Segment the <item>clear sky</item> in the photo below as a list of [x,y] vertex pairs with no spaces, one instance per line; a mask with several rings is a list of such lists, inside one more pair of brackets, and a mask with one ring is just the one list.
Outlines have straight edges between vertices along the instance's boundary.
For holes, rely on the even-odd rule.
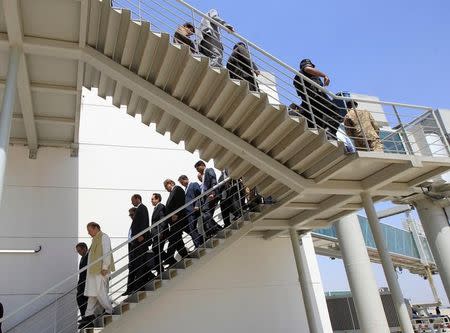
[[[383,0],[373,1],[348,0],[326,1],[281,0],[277,1],[236,0],[189,0],[190,4],[205,12],[211,8],[217,9],[222,18],[234,26],[237,32],[297,69],[300,59],[308,57],[331,78],[330,91],[344,90],[378,96],[384,100],[446,108],[450,108],[450,2],[445,0],[413,1],[402,0],[394,1]],[[319,257],[319,263],[325,289],[329,291],[349,289],[342,261]],[[405,296],[415,302],[432,302],[432,295],[428,283],[421,278],[404,272],[399,277]],[[381,266],[373,265],[379,286],[386,286]],[[441,298],[447,302],[440,280],[436,278]]]
[[247,0],[243,1],[203,0],[190,0],[189,3],[203,11],[213,8],[217,9],[222,17],[235,27],[236,31],[280,59],[297,68],[300,59],[307,57],[311,58],[319,68],[324,70],[331,79],[330,89],[334,91],[345,90],[379,96],[381,99],[438,107],[450,107],[450,2],[445,0],[421,1],[417,0],[377,1],[343,0],[337,1],[313,1],[291,0],[265,1]]

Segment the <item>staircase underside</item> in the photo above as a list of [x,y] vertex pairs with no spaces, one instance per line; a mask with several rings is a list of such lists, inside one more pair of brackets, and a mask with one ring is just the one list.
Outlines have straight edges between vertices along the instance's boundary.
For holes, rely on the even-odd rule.
[[103,3],[97,0],[3,0],[0,10],[0,94],[2,94],[7,71],[8,51],[11,44],[22,46],[24,52],[18,79],[18,95],[11,135],[11,143],[27,145],[34,151],[39,147],[51,146],[72,148],[74,156],[77,150],[82,87],[97,89],[98,96],[110,98],[115,106],[127,106],[127,113],[146,124],[155,123],[157,131],[162,134],[170,133],[170,139],[176,143],[183,142],[187,151],[193,152],[198,150],[202,159],[213,160],[217,169],[228,168],[234,178],[243,177],[249,187],[257,186],[264,195],[271,195],[279,201],[275,209],[268,210],[254,224],[254,229],[271,238],[287,228],[309,229],[325,226],[342,216],[361,208],[360,192],[370,191],[376,201],[420,191],[417,185],[450,169],[450,159],[367,152],[345,155],[342,143],[327,141],[325,133],[308,129],[304,120],[291,119],[287,114],[285,106],[270,104],[266,95],[250,92],[246,83],[229,79],[227,70],[209,68],[207,58],[191,55],[186,47],[172,44],[168,34],[152,32],[149,22],[133,22],[128,11],[111,9],[107,1]]

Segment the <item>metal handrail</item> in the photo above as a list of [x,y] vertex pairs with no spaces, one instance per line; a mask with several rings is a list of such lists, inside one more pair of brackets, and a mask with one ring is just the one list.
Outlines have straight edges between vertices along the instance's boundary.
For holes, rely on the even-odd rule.
[[[246,38],[239,34],[234,31],[232,31],[223,25],[218,22],[214,22],[219,26],[230,34],[234,36],[255,49],[267,57],[291,72],[296,75],[300,76],[309,83],[323,92],[329,95],[335,99],[346,101],[356,100],[362,102],[389,105],[419,109],[433,109],[432,107],[424,106],[402,103],[383,101],[378,101],[368,100],[360,98],[352,98],[335,95],[335,94],[310,79],[294,68],[260,47]],[[186,2],[182,0],[174,0],[183,5],[202,17],[209,20],[208,16],[196,8]]]
[[[45,311],[55,306],[55,310],[62,306],[67,302],[67,298],[63,298],[67,296],[73,297],[73,292],[79,285],[72,287],[64,294],[26,318],[13,327],[8,329],[8,332],[12,332],[20,326],[25,324],[27,328],[32,330],[29,332],[37,333],[37,331],[32,329],[37,325],[43,324],[47,327],[41,331],[45,332],[53,327],[58,330],[54,332],[64,332],[72,325],[74,325],[76,320],[70,320],[72,312],[64,312],[56,319],[50,319],[49,323],[45,323],[48,321],[49,317],[54,315],[54,311],[51,313],[46,313]],[[221,212],[211,218],[216,219],[220,214],[222,218],[215,222],[225,221],[225,226],[231,226],[227,224],[224,215],[222,215],[225,211],[222,209],[229,209],[229,218],[233,217],[233,221],[235,221],[236,215],[240,216],[244,216],[243,205],[244,203],[240,201],[243,196],[242,192],[244,188],[242,184],[238,181],[231,180],[230,178],[226,178],[209,191],[205,192],[189,202],[188,204],[193,204],[193,202],[198,201],[203,202],[199,205],[202,207],[200,210],[200,215],[203,209],[208,206],[208,201],[205,200],[201,201],[202,197],[208,196],[215,189],[219,188],[228,182],[227,191],[229,198],[227,199],[228,205],[224,207],[220,204]],[[146,264],[142,263],[139,267],[134,266],[134,269],[131,271],[130,265],[131,261],[118,269],[109,276],[111,282],[117,276],[119,280],[114,281],[109,287],[109,291],[108,295],[113,298],[113,304],[124,295],[114,296],[112,295],[122,294],[124,284],[123,283],[127,276],[133,272],[135,272]],[[196,247],[194,244],[190,243],[191,236],[189,234],[180,239],[180,240],[189,251]],[[160,237],[165,232],[158,229],[158,235],[152,235],[152,248],[160,245]],[[38,315],[43,315],[38,322],[30,323],[30,327],[27,323]],[[162,262],[156,266],[151,266],[154,268],[147,268],[149,271],[154,270],[163,269]],[[185,216],[176,223],[180,223],[186,221],[190,214],[197,214],[193,211]],[[201,232],[199,229],[200,234],[204,236],[206,241],[205,233],[213,229],[206,229],[204,224]],[[256,196],[253,200],[247,199],[247,207],[256,199]],[[117,263],[129,255],[126,255],[118,260],[116,257],[114,262]],[[121,276],[126,270],[130,271],[128,275]],[[231,197],[238,198],[237,202],[231,199]],[[145,254],[140,255],[132,260],[138,260],[138,258]],[[140,246],[147,246],[144,241]],[[152,227],[153,228],[159,224],[154,223]],[[230,219],[228,223],[234,224]],[[161,242],[166,242],[165,237]],[[63,329],[58,325],[63,325]],[[154,240],[157,236],[158,241]],[[117,289],[113,290],[114,285]],[[161,279],[161,277],[157,277],[157,279]],[[79,315],[76,319],[80,319]],[[181,256],[183,260],[185,257]],[[163,222],[161,219],[159,222]],[[126,281],[124,285],[127,285]],[[117,302],[121,304],[121,301]]]
[[[185,22],[191,22],[197,29],[201,19],[209,19],[221,30],[229,33],[220,35],[220,43],[223,47],[223,60],[232,55],[232,45],[238,42],[242,42],[247,46],[251,62],[256,62],[261,72],[259,77],[263,79],[264,83],[260,82],[258,78],[254,77],[255,83],[259,84],[261,92],[265,93],[279,104],[287,105],[298,100],[299,88],[306,94],[305,98],[300,97],[304,103],[300,107],[302,118],[306,116],[308,126],[318,129],[322,128],[330,130],[328,137],[333,140],[337,139],[334,132],[339,131],[338,126],[347,110],[344,101],[352,101],[379,106],[380,111],[374,110],[369,111],[374,115],[378,114],[390,124],[395,129],[396,125],[408,124],[417,116],[433,109],[428,106],[369,99],[352,95],[348,97],[338,96],[305,76],[300,72],[264,50],[238,33],[230,30],[219,22],[211,19],[205,14],[183,0],[117,0],[117,6],[128,8],[136,19],[145,20],[157,23],[152,25],[157,31],[166,32],[176,31],[179,26]],[[420,154],[430,155],[429,151],[421,144],[419,149],[411,149],[405,146],[411,146],[409,134],[398,131],[405,139],[401,144],[403,148],[397,147],[398,140],[388,141],[392,136],[380,139],[387,152],[413,155]],[[357,140],[365,144],[355,144],[356,149],[369,151],[373,149],[369,142],[372,138],[367,136],[359,119],[360,115],[356,114],[358,129],[362,135],[351,134],[351,127],[344,125],[345,131],[340,132],[349,139]],[[440,135],[441,141],[436,143],[442,146],[438,153],[436,149],[432,153],[446,156],[450,154],[448,143],[445,139],[441,126],[438,122],[433,130]],[[294,75],[298,75],[300,82],[298,87],[293,87],[292,80]],[[198,56],[208,56],[198,49],[194,53]],[[199,47],[199,41],[196,34],[192,41]],[[241,78],[241,84],[247,85],[246,79]],[[228,64],[231,74],[234,63]],[[317,91],[323,95],[313,96]],[[204,39],[203,43],[207,44],[209,40]],[[234,74],[239,80],[239,74]],[[266,72],[272,75],[267,77]],[[428,128],[423,130],[429,132]],[[338,105],[339,100],[342,106]],[[239,64],[239,60],[234,62]],[[387,105],[390,109],[386,110]]]
[[4,322],[8,319],[12,317],[24,309],[35,303],[42,298],[71,280],[72,279],[78,277],[79,274],[86,271],[95,264],[101,261],[121,248],[135,240],[149,231],[157,227],[173,216],[191,205],[195,202],[210,194],[230,180],[230,178],[228,177],[207,191],[198,196],[173,212],[167,215],[156,223],[137,234],[132,238],[120,244],[110,251],[91,263],[76,272],[39,295],[17,309],[6,316],[0,319],[0,323]]

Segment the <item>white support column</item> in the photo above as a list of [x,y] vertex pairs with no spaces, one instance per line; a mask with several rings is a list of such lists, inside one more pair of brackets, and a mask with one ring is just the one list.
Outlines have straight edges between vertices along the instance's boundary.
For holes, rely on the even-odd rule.
[[358,219],[357,214],[352,214],[342,218],[335,224],[339,242],[340,249],[344,263],[347,276],[356,310],[361,332],[370,333],[385,333],[390,332],[388,324],[381,300],[377,285],[366,248]]
[[0,115],[0,205],[4,188],[7,158],[7,154],[9,143],[11,126],[16,96],[17,79],[19,63],[19,57],[20,53],[18,47],[11,47],[9,53],[9,60],[7,77],[3,96],[2,107]]
[[297,232],[294,228],[290,228],[290,235],[302,293],[310,333],[332,333],[332,329],[325,297],[321,281],[320,274],[310,233],[306,234],[299,239]]
[[361,195],[362,201],[376,245],[389,288],[392,296],[402,332],[407,333],[414,333],[413,328],[407,307],[401,290],[392,260],[383,237],[380,225],[374,206],[373,201],[369,193],[363,192]]
[[428,198],[424,198],[416,201],[414,204],[416,208],[433,255],[448,299],[450,300],[450,226],[443,208],[439,207]]

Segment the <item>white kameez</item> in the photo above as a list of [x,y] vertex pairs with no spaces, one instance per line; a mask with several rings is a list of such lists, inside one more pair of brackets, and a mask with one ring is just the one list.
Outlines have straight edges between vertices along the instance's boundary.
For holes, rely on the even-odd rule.
[[[90,315],[94,312],[97,302],[104,308],[106,312],[111,313],[112,311],[112,307],[111,302],[108,295],[108,287],[109,277],[98,274],[90,274],[89,270],[86,279],[86,284],[84,294],[85,296],[89,297],[88,304],[88,308],[86,311],[86,316]],[[111,251],[111,242],[109,236],[103,233],[102,238],[102,245],[103,255]],[[111,262],[111,256],[108,256],[102,260],[102,269],[109,270]],[[88,258],[88,262],[90,262],[90,258]]]

